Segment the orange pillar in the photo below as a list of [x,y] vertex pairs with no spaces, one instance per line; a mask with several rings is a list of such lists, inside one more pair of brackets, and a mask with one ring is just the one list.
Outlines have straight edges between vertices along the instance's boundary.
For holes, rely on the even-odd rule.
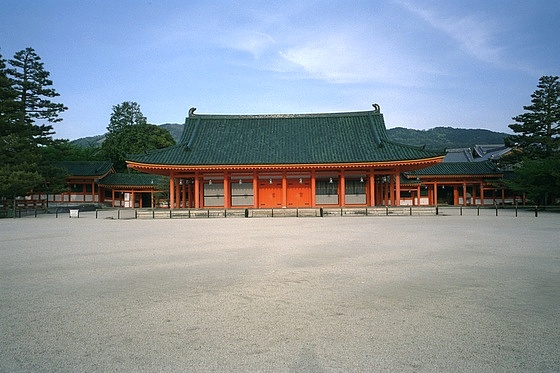
[[194,184],[194,208],[200,208],[200,191],[201,185],[200,180],[201,176],[197,173],[195,173]]
[[466,206],[467,204],[467,187],[465,181],[463,184],[463,206]]
[[285,172],[283,172],[282,175],[282,207],[285,208],[287,207],[287,176]]
[[253,207],[256,208],[258,207],[258,174],[255,170],[253,173],[253,196],[254,202]]
[[231,206],[231,197],[230,199],[231,194],[230,181],[228,172],[224,172],[224,181],[223,185],[224,191],[224,208],[230,208]]
[[169,196],[170,200],[169,202],[169,206],[172,210],[174,208],[175,198],[175,179],[173,174],[170,175],[169,184]]
[[339,191],[339,196],[340,200],[339,202],[340,206],[345,206],[345,177],[344,170],[340,170],[340,174]]
[[311,207],[315,207],[316,205],[316,177],[315,172],[313,169],[311,172]]
[[395,178],[395,187],[396,185],[395,192],[395,204],[396,206],[400,206],[401,193],[400,176],[400,172],[399,168],[396,169]]
[[370,172],[369,179],[369,205],[371,206],[375,206],[376,201],[375,190],[375,174],[373,168]]
[[453,194],[453,204],[455,205],[459,205],[459,191],[457,187],[454,187]]
[[437,205],[438,203],[437,186],[437,182],[434,182],[433,189],[433,195],[434,201],[434,205]]

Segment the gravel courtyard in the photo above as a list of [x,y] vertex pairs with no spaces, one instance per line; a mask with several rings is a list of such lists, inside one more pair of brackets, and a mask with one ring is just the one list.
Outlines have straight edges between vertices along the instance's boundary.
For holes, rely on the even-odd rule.
[[47,217],[0,220],[0,372],[86,371],[137,372],[173,371],[358,372],[368,371],[405,372],[465,372],[560,371],[560,214],[542,213],[537,218],[529,214],[518,217],[469,216],[193,219],[141,220],[76,219]]

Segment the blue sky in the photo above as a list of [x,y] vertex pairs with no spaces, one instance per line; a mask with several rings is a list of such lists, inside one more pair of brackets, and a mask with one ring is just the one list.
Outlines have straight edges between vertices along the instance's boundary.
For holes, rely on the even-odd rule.
[[126,101],[137,101],[150,123],[183,123],[190,107],[196,107],[199,114],[307,113],[370,110],[372,102],[380,105],[388,128],[399,127],[426,129],[438,126],[488,129],[507,133],[512,116],[521,114],[542,75],[560,75],[560,0],[499,0],[441,1],[419,0],[317,1],[307,0],[261,1],[55,0],[2,0],[0,4],[0,52],[6,59],[28,46],[33,47],[42,59],[60,96],[57,100],[70,108],[63,115],[63,122],[55,124],[56,137],[72,139],[105,133],[113,106]]

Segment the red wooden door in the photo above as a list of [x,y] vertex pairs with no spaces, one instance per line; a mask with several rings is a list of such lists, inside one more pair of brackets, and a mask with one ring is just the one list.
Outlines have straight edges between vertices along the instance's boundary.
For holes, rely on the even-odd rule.
[[258,195],[259,207],[264,207],[273,208],[282,207],[282,179],[271,179],[269,180],[259,180],[259,186]]
[[311,206],[311,185],[309,179],[288,179],[287,184],[287,203],[288,207],[307,207]]

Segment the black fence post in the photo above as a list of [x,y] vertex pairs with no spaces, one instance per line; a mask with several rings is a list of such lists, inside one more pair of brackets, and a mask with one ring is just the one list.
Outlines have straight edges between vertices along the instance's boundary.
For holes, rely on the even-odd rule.
[[538,205],[535,205],[535,217],[538,217]]

